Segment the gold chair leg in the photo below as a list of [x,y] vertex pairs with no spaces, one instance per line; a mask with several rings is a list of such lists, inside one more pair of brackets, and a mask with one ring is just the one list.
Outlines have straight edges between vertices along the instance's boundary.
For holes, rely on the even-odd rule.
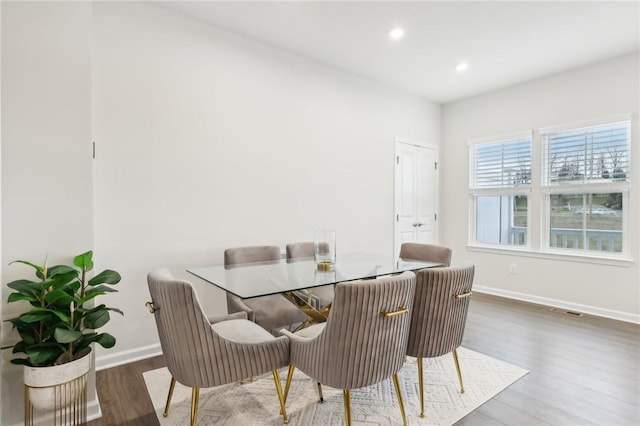
[[295,370],[295,365],[290,363],[289,367],[285,386],[284,394],[283,399],[284,397],[284,403],[286,403],[286,399],[287,400],[291,382],[292,380],[293,374]]
[[278,397],[280,404],[281,411],[280,412],[283,416],[283,423],[288,425],[289,420],[286,411],[285,405],[285,401],[283,395],[279,374],[277,369],[273,369],[273,376]]
[[406,417],[404,405],[402,397],[399,379],[399,377],[397,373],[395,373],[393,377],[394,384],[396,391],[397,395],[404,426],[408,426],[407,418]]
[[191,426],[196,426],[197,422],[197,414],[199,398],[199,388],[194,387],[193,389],[192,387],[192,394],[191,415]]
[[456,368],[459,381],[461,390],[461,393],[464,393],[465,391],[463,383],[459,362],[457,351],[457,349],[453,349],[452,353],[453,355],[455,366]]
[[420,417],[424,418],[425,417],[424,408],[424,388],[423,365],[423,359],[420,357],[417,358],[418,364],[418,371],[420,399]]
[[343,396],[345,412],[345,420],[346,426],[351,426],[351,417],[350,396],[350,392],[348,389],[344,389],[343,392]]
[[175,386],[176,380],[173,376],[171,379],[170,386],[166,403],[164,412],[163,413],[163,417],[167,417],[169,409],[170,403]]
[[322,402],[324,401],[323,397],[322,386],[320,382],[317,382],[317,388],[319,396],[320,402]]

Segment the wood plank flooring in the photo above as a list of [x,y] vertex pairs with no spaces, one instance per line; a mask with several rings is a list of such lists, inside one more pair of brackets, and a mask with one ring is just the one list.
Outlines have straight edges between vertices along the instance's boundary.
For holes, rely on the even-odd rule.
[[[528,369],[530,373],[457,423],[464,426],[529,425],[592,425],[613,426],[640,425],[640,326],[586,315],[578,316],[552,310],[548,307],[481,294],[474,294],[470,307],[463,346]],[[157,357],[98,372],[96,379],[103,417],[88,424],[92,426],[121,425],[158,425],[142,376],[142,372],[164,366],[163,357]]]

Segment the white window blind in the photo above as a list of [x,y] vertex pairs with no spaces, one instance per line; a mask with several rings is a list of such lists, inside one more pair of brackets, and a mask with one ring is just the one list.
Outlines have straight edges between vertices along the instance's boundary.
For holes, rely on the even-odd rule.
[[541,134],[543,145],[543,185],[582,185],[586,183],[611,182],[624,182],[630,180],[630,157],[629,152],[630,130],[630,120],[608,124],[561,131],[548,131]]
[[532,139],[530,135],[507,140],[485,143],[478,143],[470,146],[470,189],[491,188],[510,188],[531,186],[531,153]]

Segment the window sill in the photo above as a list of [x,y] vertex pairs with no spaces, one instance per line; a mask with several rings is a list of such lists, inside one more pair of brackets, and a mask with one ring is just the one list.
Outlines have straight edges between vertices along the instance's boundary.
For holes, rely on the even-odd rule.
[[596,256],[582,253],[570,252],[570,253],[555,251],[535,251],[526,247],[522,248],[502,247],[479,245],[466,245],[468,251],[499,254],[543,259],[556,260],[584,263],[597,264],[622,267],[629,267],[634,263],[633,259],[627,256]]

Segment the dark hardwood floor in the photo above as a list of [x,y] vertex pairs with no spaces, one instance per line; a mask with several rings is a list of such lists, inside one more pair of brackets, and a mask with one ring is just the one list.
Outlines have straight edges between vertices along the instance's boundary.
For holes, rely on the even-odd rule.
[[[463,346],[528,369],[530,373],[461,420],[457,425],[474,426],[497,425],[600,425],[607,426],[640,425],[640,326],[586,315],[579,316],[552,310],[548,307],[479,294],[474,294],[470,307]],[[97,386],[103,417],[88,424],[92,426],[117,425],[158,425],[142,376],[142,372],[164,366],[163,357],[157,357],[97,372]]]

